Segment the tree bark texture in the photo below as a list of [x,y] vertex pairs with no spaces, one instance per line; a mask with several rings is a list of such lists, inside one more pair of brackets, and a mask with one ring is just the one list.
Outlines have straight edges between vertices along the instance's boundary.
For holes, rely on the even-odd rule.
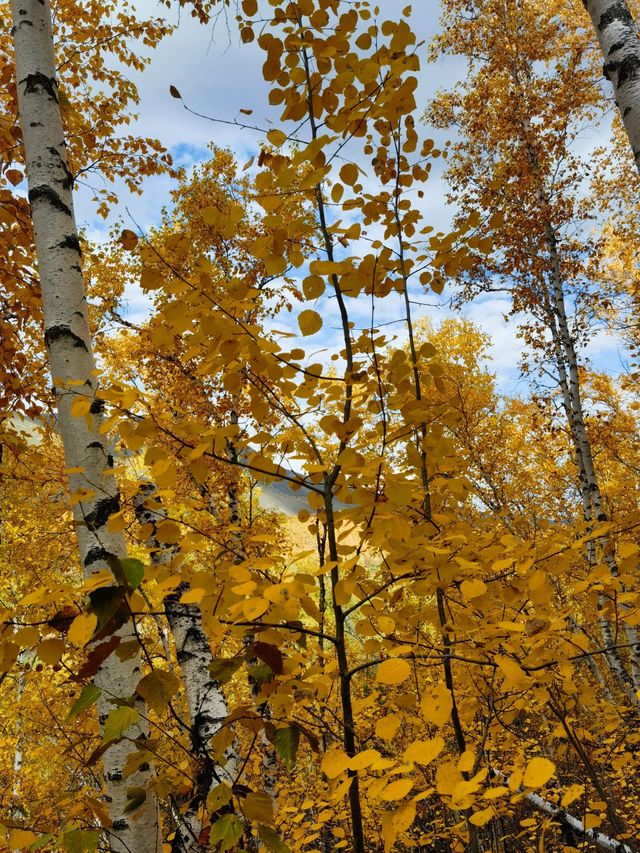
[[[124,537],[107,530],[108,516],[119,510],[119,496],[114,477],[107,474],[112,462],[105,436],[100,433],[102,403],[99,399],[81,260],[81,253],[72,200],[73,177],[69,170],[58,96],[49,0],[12,0],[13,36],[15,51],[19,114],[24,143],[29,192],[43,305],[45,340],[56,397],[59,424],[71,492],[81,561],[87,576],[110,567],[109,561],[127,556]],[[131,727],[104,755],[105,788],[111,821],[110,844],[113,853],[155,853],[161,848],[157,798],[149,783],[152,771],[147,765],[124,780],[122,772],[128,755],[137,748],[133,740],[149,736],[142,705],[141,722]],[[121,662],[113,652],[98,670],[95,681],[102,692],[98,707],[101,724],[119,700],[127,700],[133,695],[141,674],[139,655]],[[148,791],[144,804],[128,814],[127,788],[144,787]],[[130,622],[118,630],[121,640],[135,639]],[[82,416],[72,414],[72,403],[80,399]]]
[[[203,628],[200,608],[195,604],[186,604],[179,601],[189,586],[183,583],[164,599],[165,614],[175,643],[177,661],[181,671],[189,713],[193,756],[197,763],[194,789],[186,809],[181,814],[172,844],[172,853],[200,853],[208,848],[199,841],[207,793],[221,782],[233,785],[239,762],[233,748],[228,751],[224,765],[217,764],[210,752],[210,739],[220,731],[228,715],[226,700],[220,684],[211,676],[210,667],[214,660],[206,633]],[[178,554],[176,546],[165,546],[159,540],[157,528],[166,518],[166,512],[160,501],[153,484],[147,483],[140,487],[136,500],[136,516],[144,531],[154,564],[170,563]]]
[[629,138],[636,166],[640,173],[640,42],[636,25],[626,0],[584,0],[584,5],[591,18],[604,59],[603,72],[605,76],[612,84],[616,103],[620,111],[623,123]]

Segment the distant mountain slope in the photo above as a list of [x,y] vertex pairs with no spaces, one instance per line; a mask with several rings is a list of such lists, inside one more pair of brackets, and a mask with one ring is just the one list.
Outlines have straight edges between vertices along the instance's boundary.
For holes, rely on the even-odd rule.
[[297,491],[293,490],[286,481],[273,481],[267,483],[263,482],[259,483],[260,491],[259,502],[264,509],[275,511],[291,516],[296,516],[303,509],[310,509],[307,499],[307,489],[301,488]]

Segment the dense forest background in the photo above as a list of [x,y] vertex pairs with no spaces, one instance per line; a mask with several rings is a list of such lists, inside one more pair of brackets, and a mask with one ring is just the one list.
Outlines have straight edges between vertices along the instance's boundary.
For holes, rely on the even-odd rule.
[[260,0],[145,3],[15,0],[2,6],[0,157],[0,836],[8,850],[204,853],[209,850],[364,851],[639,851],[640,594],[639,329],[640,8],[634,0],[444,0],[415,7],[344,0]]

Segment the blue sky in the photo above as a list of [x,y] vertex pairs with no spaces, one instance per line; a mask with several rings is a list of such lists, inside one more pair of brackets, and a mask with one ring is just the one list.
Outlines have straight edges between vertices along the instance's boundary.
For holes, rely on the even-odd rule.
[[[278,110],[268,106],[266,85],[262,79],[263,54],[257,45],[240,45],[232,17],[230,34],[220,18],[215,26],[203,27],[183,13],[176,31],[155,50],[152,63],[136,80],[140,93],[139,118],[130,131],[157,138],[171,150],[176,162],[188,167],[205,158],[209,142],[232,148],[241,163],[257,152],[261,136],[254,131],[227,124],[214,123],[185,112],[180,102],[169,95],[169,85],[176,86],[187,104],[199,113],[228,121],[245,120],[264,127],[278,126]],[[521,393],[526,389],[517,371],[521,349],[514,322],[506,323],[503,318],[510,304],[502,295],[487,295],[466,306],[463,313],[490,334],[492,365],[505,393]],[[77,199],[78,219],[94,239],[101,239],[119,216],[126,227],[134,227],[125,209],[144,230],[157,222],[159,210],[168,203],[171,181],[165,177],[147,179],[142,197],[130,196],[122,186],[120,195],[121,203],[107,223],[96,220],[88,188],[80,188]],[[464,62],[450,57],[431,64],[426,62],[426,46],[438,29],[439,3],[435,0],[419,0],[410,19],[419,41],[424,41],[417,101],[425,105],[438,88],[449,88],[466,72]],[[426,188],[425,201],[429,222],[438,229],[447,228],[453,212],[445,202],[446,188],[437,167],[438,160]],[[595,336],[588,352],[594,366],[619,373],[623,356],[618,340],[602,332]],[[413,297],[429,306],[414,306],[418,316],[426,314],[436,323],[450,314],[446,306],[446,291],[441,300],[431,293],[425,294],[416,290]],[[138,321],[148,312],[148,302],[138,287],[132,283],[127,294],[129,315]],[[393,19],[406,4],[400,0],[378,0],[382,18]],[[338,347],[339,332],[328,322],[319,337],[329,353]],[[581,139],[585,153],[603,139],[596,129]],[[389,303],[385,316],[377,315],[381,323],[401,317],[400,305]],[[138,5],[140,14],[159,14],[155,0],[142,0]],[[425,135],[435,136],[438,145],[445,139],[424,127]],[[282,316],[276,327],[294,327]],[[253,110],[250,118],[238,113],[241,108]],[[361,309],[368,314],[368,305]],[[314,339],[307,344],[314,348]]]

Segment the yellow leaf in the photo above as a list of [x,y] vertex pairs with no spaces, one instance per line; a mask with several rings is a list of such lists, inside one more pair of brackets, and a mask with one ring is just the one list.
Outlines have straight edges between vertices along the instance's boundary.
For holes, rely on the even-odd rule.
[[381,799],[388,802],[402,799],[409,793],[413,786],[413,780],[406,778],[401,778],[389,783],[382,792]]
[[385,812],[382,817],[382,835],[384,842],[385,853],[389,853],[393,850],[396,840],[401,833],[406,831],[412,824],[415,819],[417,808],[415,801],[413,800],[403,804],[394,812]]
[[353,185],[357,181],[359,173],[358,167],[352,163],[346,163],[340,170],[340,178],[342,182],[349,185]]
[[357,771],[362,770],[370,766],[380,757],[380,753],[374,749],[367,749],[351,758],[348,765],[349,769],[353,771]]
[[121,232],[118,241],[122,246],[125,250],[129,251],[133,250],[136,246],[138,242],[138,238],[136,234],[130,230],[126,229]]
[[385,812],[382,817],[382,835],[384,842],[384,847],[385,853],[390,853],[394,848],[396,840],[400,834],[408,829],[415,819],[417,807],[413,800],[403,804],[394,812]]
[[419,740],[409,746],[404,753],[404,760],[423,765],[427,765],[441,753],[445,745],[444,738],[437,736],[429,740]]
[[348,769],[350,759],[343,751],[336,747],[327,751],[323,757],[320,769],[329,779],[335,779]]
[[437,726],[443,726],[450,718],[452,707],[452,702],[451,693],[443,683],[430,690],[423,693],[420,705],[423,717],[429,722]]
[[459,770],[463,773],[467,772],[467,773],[471,772],[474,766],[475,762],[475,751],[468,749],[463,752],[458,761],[457,765]]
[[379,665],[376,678],[376,683],[387,685],[396,685],[402,683],[410,677],[411,673],[411,666],[406,660],[399,658],[390,658],[385,660]]
[[321,329],[323,324],[322,319],[318,313],[312,310],[307,309],[302,311],[298,317],[298,323],[301,331],[304,336],[312,335],[316,333]]
[[79,395],[75,396],[71,404],[71,414],[75,417],[81,417],[89,413],[91,405],[91,399],[85,396]]
[[493,807],[490,806],[483,810],[474,813],[469,819],[472,824],[478,826],[483,826],[487,823],[493,818],[494,814]]
[[38,656],[42,662],[51,665],[57,664],[63,654],[64,648],[64,641],[57,639],[48,639],[41,642],[36,648]]
[[263,261],[266,273],[270,276],[276,276],[281,275],[287,270],[287,261],[283,256],[277,255],[268,255]]
[[15,634],[12,641],[23,647],[32,647],[39,641],[40,637],[39,631],[35,627],[30,626],[19,629]]
[[274,129],[267,133],[267,138],[270,143],[275,147],[279,147],[285,142],[287,138],[287,134],[280,130]]
[[583,795],[586,786],[576,783],[568,787],[563,796],[561,802],[561,807],[566,808]]
[[535,757],[528,765],[524,773],[523,782],[524,786],[528,788],[536,788],[541,787],[547,783],[555,773],[555,764],[546,758]]
[[260,618],[269,608],[269,602],[263,598],[255,598],[243,602],[242,608],[245,616],[248,620],[254,620]]
[[340,274],[343,270],[342,264],[338,262],[326,261],[312,261],[309,268],[312,275],[327,275]]
[[528,681],[528,677],[516,661],[511,658],[502,655],[498,655],[494,658],[496,663],[504,675],[507,685],[511,687],[518,688]]
[[206,592],[203,588],[195,588],[187,591],[182,595],[180,599],[180,603],[187,604],[199,604],[202,600]]
[[30,831],[21,829],[12,829],[9,833],[9,847],[11,851],[17,851],[25,849],[34,843],[38,837],[36,834]]
[[325,287],[324,281],[318,276],[309,276],[304,279],[302,285],[304,294],[307,299],[316,299],[324,293]]
[[388,714],[388,715],[378,720],[375,725],[375,733],[378,738],[388,741],[392,740],[401,725],[401,720],[399,716],[395,714]]
[[242,802],[242,810],[247,819],[262,824],[271,825],[274,821],[274,806],[271,796],[263,792],[256,792],[248,794]]
[[77,616],[72,622],[68,632],[68,637],[71,642],[80,647],[86,645],[92,637],[97,625],[97,618],[95,614],[89,613],[84,613]]
[[220,783],[211,790],[207,796],[206,805],[208,811],[213,812],[217,811],[231,800],[232,794],[232,790],[230,786],[224,783]]
[[487,789],[483,794],[482,797],[490,800],[499,798],[509,793],[509,788],[505,786],[498,786],[496,787]]
[[221,212],[216,206],[208,206],[202,209],[201,214],[202,218],[206,224],[212,227],[216,227],[219,223],[221,219]]
[[480,580],[463,580],[460,586],[461,591],[465,599],[469,600],[483,595],[487,590],[486,584]]
[[618,547],[618,554],[620,558],[625,559],[632,556],[636,555],[640,549],[636,543],[632,542],[622,542]]

